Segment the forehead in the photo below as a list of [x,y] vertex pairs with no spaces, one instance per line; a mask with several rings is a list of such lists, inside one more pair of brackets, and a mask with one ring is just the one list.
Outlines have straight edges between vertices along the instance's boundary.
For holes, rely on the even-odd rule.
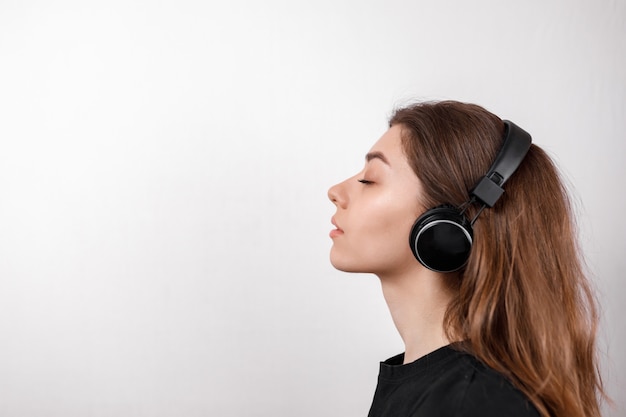
[[408,165],[407,161],[402,148],[401,139],[402,130],[400,125],[395,125],[385,132],[378,141],[374,144],[370,150],[370,153],[382,153],[389,163],[390,166],[395,166]]

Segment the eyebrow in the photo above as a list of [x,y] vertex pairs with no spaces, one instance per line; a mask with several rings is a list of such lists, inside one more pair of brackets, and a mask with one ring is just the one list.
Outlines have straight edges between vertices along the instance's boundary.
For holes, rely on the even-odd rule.
[[382,152],[374,151],[366,154],[365,158],[367,162],[369,162],[374,159],[379,159],[385,163],[385,164],[390,165],[389,162],[385,156]]

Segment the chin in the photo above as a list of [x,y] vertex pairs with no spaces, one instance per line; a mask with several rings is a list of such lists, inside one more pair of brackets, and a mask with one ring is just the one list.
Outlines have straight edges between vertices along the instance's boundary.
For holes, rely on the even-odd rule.
[[331,251],[330,258],[331,265],[336,269],[340,271],[352,273],[368,273],[372,272],[372,268],[362,262],[352,259],[346,259],[342,257],[338,256]]
[[350,262],[346,262],[346,260],[342,259],[339,257],[333,254],[332,250],[331,252],[330,257],[330,262],[333,267],[338,270],[345,272],[355,272],[353,267],[351,267]]

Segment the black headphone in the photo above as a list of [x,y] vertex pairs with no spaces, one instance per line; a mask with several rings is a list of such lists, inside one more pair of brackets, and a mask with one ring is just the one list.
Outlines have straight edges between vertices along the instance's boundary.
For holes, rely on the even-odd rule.
[[[505,136],[503,145],[493,164],[485,175],[470,192],[470,200],[459,207],[445,204],[428,210],[417,219],[411,230],[409,242],[412,251],[418,261],[427,268],[437,272],[451,272],[461,269],[466,263],[470,254],[473,238],[473,231],[472,226],[484,208],[493,206],[504,192],[502,186],[516,170],[524,158],[531,146],[531,135],[510,121],[504,120],[505,128]],[[482,205],[475,217],[470,222],[464,215],[465,209],[475,201]]]

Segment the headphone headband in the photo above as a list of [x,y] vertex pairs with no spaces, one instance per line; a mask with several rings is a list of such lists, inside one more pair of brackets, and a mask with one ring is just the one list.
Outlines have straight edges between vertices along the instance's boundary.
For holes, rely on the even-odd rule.
[[505,136],[504,143],[497,157],[485,176],[479,181],[470,194],[488,207],[492,207],[504,192],[502,187],[504,184],[516,170],[524,158],[531,146],[531,135],[512,122],[507,120],[503,120],[505,127]]

